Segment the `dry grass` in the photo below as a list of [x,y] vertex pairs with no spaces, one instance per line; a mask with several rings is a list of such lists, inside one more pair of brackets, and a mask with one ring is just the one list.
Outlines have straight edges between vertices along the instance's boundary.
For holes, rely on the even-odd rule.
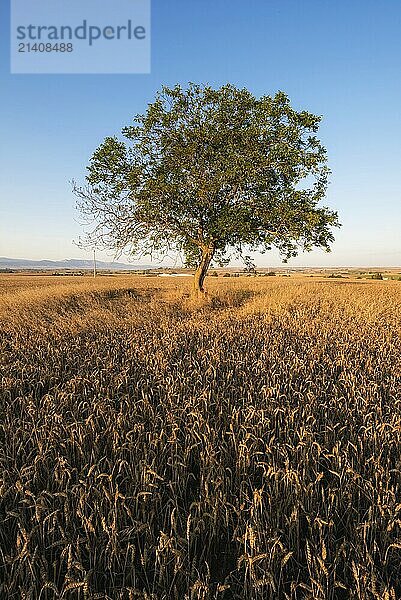
[[112,599],[183,600],[234,599],[325,600],[339,599],[386,600],[401,598],[401,283],[267,279],[209,280],[210,300],[196,305],[188,297],[189,282],[132,276],[100,279],[4,278],[0,279],[0,598],[15,599]]

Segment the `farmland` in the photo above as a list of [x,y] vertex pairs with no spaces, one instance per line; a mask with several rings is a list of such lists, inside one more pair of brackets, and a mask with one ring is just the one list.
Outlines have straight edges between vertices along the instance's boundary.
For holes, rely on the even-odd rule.
[[139,276],[64,278],[4,275],[0,279],[0,598],[49,599],[238,600],[242,599],[323,600],[345,599],[388,600],[401,598],[401,281],[369,281],[271,277],[267,278],[207,279],[208,302],[193,302],[188,295],[190,281]]

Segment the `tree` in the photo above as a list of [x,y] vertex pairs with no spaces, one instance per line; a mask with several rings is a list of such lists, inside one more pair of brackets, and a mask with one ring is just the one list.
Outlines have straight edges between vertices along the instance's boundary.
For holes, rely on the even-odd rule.
[[123,138],[107,137],[92,156],[88,169],[87,185],[83,187],[74,186],[80,212],[93,224],[85,241],[138,255],[178,251],[184,255],[187,266],[195,267],[194,290],[203,293],[205,276],[212,261],[224,266],[233,254],[242,257],[247,265],[252,264],[249,256],[244,255],[244,250],[265,252],[273,247],[278,248],[285,261],[298,254],[299,249],[309,250],[318,246],[330,252],[330,244],[334,239],[331,228],[339,225],[337,213],[317,205],[325,195],[329,170],[326,164],[326,151],[315,135],[321,118],[305,111],[298,112],[292,108],[286,94],[282,92],[257,98],[249,91],[228,84],[218,89],[190,83],[186,90],[177,85],[173,88],[163,87],[145,113],[134,118],[134,124],[122,129]]

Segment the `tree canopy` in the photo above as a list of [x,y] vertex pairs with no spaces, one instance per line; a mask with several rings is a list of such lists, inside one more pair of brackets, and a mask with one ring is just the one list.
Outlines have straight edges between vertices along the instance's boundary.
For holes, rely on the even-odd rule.
[[328,251],[333,240],[332,227],[339,226],[337,213],[318,205],[326,194],[329,173],[326,151],[316,136],[321,118],[306,111],[294,111],[286,94],[282,92],[257,98],[249,91],[227,84],[218,89],[190,83],[186,89],[178,85],[173,88],[163,87],[144,114],[135,116],[132,124],[122,130],[123,137],[107,137],[94,153],[88,166],[87,185],[82,187],[75,186],[80,212],[93,223],[85,241],[123,252],[127,251],[136,256],[177,251],[183,254],[186,264],[196,268],[194,288],[203,292],[203,282],[210,263],[224,264],[234,253],[249,261],[244,252],[265,251],[276,246],[285,260],[297,255],[300,249],[308,251],[317,246]]

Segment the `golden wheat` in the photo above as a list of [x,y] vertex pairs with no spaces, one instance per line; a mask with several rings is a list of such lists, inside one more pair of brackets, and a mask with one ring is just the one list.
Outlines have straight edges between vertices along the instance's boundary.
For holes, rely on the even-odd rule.
[[270,278],[210,279],[208,302],[194,302],[189,296],[190,282],[131,276],[89,279],[9,276],[0,277],[0,598],[51,599],[139,598],[151,600],[264,599],[379,600],[401,598],[401,283]]

